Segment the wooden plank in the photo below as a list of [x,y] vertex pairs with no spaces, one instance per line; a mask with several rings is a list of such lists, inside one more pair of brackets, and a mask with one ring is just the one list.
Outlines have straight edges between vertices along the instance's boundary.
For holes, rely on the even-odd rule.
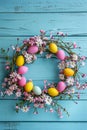
[[50,129],[51,130],[55,129],[56,130],[60,129],[63,130],[63,129],[68,130],[68,129],[73,130],[74,129],[75,130],[79,129],[77,130],[87,130],[87,123],[81,122],[63,122],[59,123],[61,122],[55,122],[57,123],[51,122],[52,123],[48,122],[43,123],[41,122],[36,123],[24,122],[19,122],[21,123],[15,122],[3,122],[5,123],[0,123],[0,128],[3,130],[9,130],[7,129],[11,130],[9,129],[14,130],[22,130],[27,129],[28,130],[30,128],[33,130],[39,130],[40,129],[45,130]]
[[47,31],[50,30],[55,30],[62,31],[66,33],[66,31],[69,35],[76,36],[87,36],[87,28],[86,24],[87,18],[87,13],[77,14],[79,13],[66,13],[68,14],[62,13],[57,13],[53,14],[47,13],[33,13],[35,14],[29,13],[31,14],[27,13],[23,14],[24,13],[18,14],[12,14],[6,13],[8,14],[0,14],[0,37],[3,36],[17,36],[15,37],[21,36],[38,35],[41,28]]
[[0,12],[70,12],[87,11],[87,1],[85,0],[81,1],[83,0],[77,0],[79,1],[73,0],[74,1],[70,0],[69,1],[67,0],[62,1],[58,0],[53,0],[55,1],[51,0],[50,1],[46,0],[42,1],[43,0],[35,0],[37,1],[33,0],[32,1],[30,0],[14,0],[16,1],[12,0],[10,1],[4,0],[2,1],[0,1]]
[[2,100],[1,102],[0,100],[0,121],[31,121],[29,122],[36,121],[60,121],[58,122],[65,121],[73,121],[71,122],[75,121],[73,122],[78,121],[78,122],[81,121],[87,121],[87,116],[85,116],[87,113],[87,100],[83,101],[78,101],[78,104],[74,104],[73,101],[59,101],[60,104],[67,109],[70,114],[70,117],[67,117],[64,113],[64,118],[60,119],[56,113],[44,112],[44,110],[40,109],[39,112],[39,114],[35,115],[33,114],[33,110],[31,110],[27,113],[23,113],[23,112],[16,113],[14,109],[15,105],[15,103],[18,101],[9,100],[11,101],[6,100]]

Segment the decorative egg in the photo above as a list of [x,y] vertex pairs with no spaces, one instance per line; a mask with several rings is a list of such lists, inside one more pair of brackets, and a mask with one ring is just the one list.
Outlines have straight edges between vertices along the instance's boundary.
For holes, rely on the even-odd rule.
[[31,92],[33,88],[33,83],[34,82],[30,81],[29,82],[28,81],[24,87],[25,91],[27,92]]
[[59,95],[59,91],[55,88],[49,88],[48,90],[48,94],[53,97],[58,96]]
[[57,84],[57,89],[59,92],[63,92],[65,90],[66,86],[65,82],[61,81]]
[[19,67],[24,65],[24,59],[23,55],[21,55],[17,57],[16,61],[16,65],[19,66]]
[[55,53],[57,53],[58,49],[56,44],[53,42],[49,44],[49,48],[50,52]]
[[24,66],[22,66],[18,68],[18,73],[20,74],[24,74],[28,71],[28,67]]
[[73,72],[75,71],[70,68],[65,68],[64,71],[64,75],[67,76],[73,76],[75,72]]
[[18,85],[22,87],[24,87],[26,83],[26,79],[27,78],[23,77],[18,81]]
[[37,53],[38,51],[38,47],[36,46],[30,46],[27,51],[28,53],[33,54]]
[[56,54],[57,58],[61,60],[64,60],[65,58],[65,54],[63,50],[59,50]]
[[33,91],[35,95],[41,95],[42,92],[40,87],[38,86],[34,86]]

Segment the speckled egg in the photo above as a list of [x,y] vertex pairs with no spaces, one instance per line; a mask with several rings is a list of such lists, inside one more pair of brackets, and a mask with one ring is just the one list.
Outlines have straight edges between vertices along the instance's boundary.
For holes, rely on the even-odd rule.
[[66,86],[65,82],[61,81],[57,84],[57,89],[59,92],[63,92],[65,90]]
[[35,95],[41,95],[42,92],[40,87],[38,86],[34,86],[33,91]]
[[58,49],[56,44],[53,42],[49,44],[49,51],[53,53],[57,53]]
[[33,83],[34,82],[30,81],[29,82],[28,81],[24,87],[24,90],[27,92],[31,92],[33,89]]
[[28,67],[24,66],[22,66],[18,68],[18,73],[20,74],[24,74],[28,71]]
[[63,50],[59,50],[56,54],[57,58],[61,60],[64,60],[65,58],[65,54]]
[[75,72],[74,71],[73,69],[69,68],[65,68],[64,71],[64,75],[67,76],[73,76]]
[[30,46],[27,51],[29,54],[34,54],[38,52],[38,47],[36,46]]
[[16,61],[16,65],[19,66],[19,67],[24,65],[24,59],[23,55],[21,55],[17,57]]
[[58,96],[59,95],[59,91],[55,88],[49,88],[48,90],[48,94],[53,97]]
[[26,79],[27,78],[23,77],[18,81],[18,85],[22,87],[24,87],[26,83]]

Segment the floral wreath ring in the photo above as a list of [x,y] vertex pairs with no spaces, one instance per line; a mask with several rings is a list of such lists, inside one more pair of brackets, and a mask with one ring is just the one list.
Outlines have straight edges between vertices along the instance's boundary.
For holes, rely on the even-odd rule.
[[[86,89],[87,85],[86,83],[80,85],[79,80],[78,73],[79,75],[79,70],[78,66],[80,66],[82,62],[86,60],[86,57],[84,56],[79,56],[74,52],[71,50],[79,48],[76,44],[77,43],[65,42],[60,38],[65,36],[62,32],[58,32],[57,34],[57,38],[55,38],[51,35],[50,37],[46,37],[46,32],[42,30],[41,29],[41,34],[38,36],[31,37],[28,39],[23,41],[23,45],[21,46],[18,45],[18,44],[14,47],[12,46],[14,54],[12,58],[9,62],[6,63],[6,68],[8,71],[7,77],[4,79],[3,88],[4,91],[2,91],[3,95],[7,95],[9,96],[13,94],[19,99],[21,98],[22,101],[16,104],[16,112],[18,112],[20,110],[24,111],[22,112],[27,112],[33,106],[30,104],[33,104],[34,111],[34,115],[38,113],[38,108],[45,108],[46,112],[47,110],[51,112],[55,111],[60,115],[58,116],[62,117],[62,110],[66,112],[69,116],[69,114],[66,110],[66,109],[61,106],[58,101],[60,99],[64,99],[68,97],[69,99],[74,97],[73,96],[73,95],[75,92],[74,88],[77,88],[78,90],[83,89],[84,84]],[[59,79],[61,80],[57,83],[52,83],[50,84],[46,81],[44,81],[44,86],[43,90],[38,86],[34,86],[33,81],[26,81],[26,78],[22,75],[25,74],[28,70],[29,69],[25,66],[26,62],[27,64],[31,63],[36,60],[36,54],[42,54],[43,52],[46,54],[46,58],[51,58],[53,55],[57,57],[55,58],[58,58],[58,66],[60,70],[59,75]],[[82,73],[82,77],[84,77],[87,75],[83,74]],[[8,61],[9,59],[9,55],[7,59]],[[2,50],[4,53],[3,49]]]

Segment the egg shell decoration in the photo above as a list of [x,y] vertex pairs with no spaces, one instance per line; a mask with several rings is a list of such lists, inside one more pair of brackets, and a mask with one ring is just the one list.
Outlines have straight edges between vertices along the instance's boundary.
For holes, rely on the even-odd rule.
[[27,78],[23,77],[18,81],[18,85],[22,87],[24,87],[26,83],[26,79]]
[[29,82],[28,81],[24,87],[25,91],[27,92],[31,92],[33,88],[33,83],[34,82],[30,81]]
[[67,76],[73,76],[75,72],[73,72],[75,71],[70,68],[65,68],[64,71],[64,75]]
[[50,52],[55,53],[57,53],[58,49],[56,44],[55,43],[51,43],[50,42],[49,47]]
[[28,67],[24,66],[22,66],[18,68],[18,73],[20,74],[24,74],[28,71]]
[[17,57],[16,61],[16,65],[19,66],[19,67],[24,65],[24,59],[23,55],[21,55]]
[[59,50],[56,54],[57,58],[61,60],[64,60],[65,58],[65,54],[63,50]]
[[53,97],[58,96],[59,95],[59,91],[55,88],[49,88],[48,90],[48,94]]
[[36,46],[30,46],[27,51],[29,54],[34,54],[38,52],[38,47]]
[[42,92],[40,87],[38,86],[34,86],[33,91],[35,95],[41,95]]
[[61,81],[57,84],[57,89],[59,92],[63,92],[65,90],[66,86],[65,82]]

